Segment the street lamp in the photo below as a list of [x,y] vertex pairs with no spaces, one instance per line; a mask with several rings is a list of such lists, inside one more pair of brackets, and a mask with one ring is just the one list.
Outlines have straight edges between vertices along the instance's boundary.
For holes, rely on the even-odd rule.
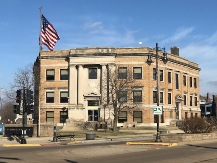
[[[158,43],[156,43],[156,49],[155,47],[156,53],[156,68],[155,72],[156,82],[156,88],[157,92],[156,90],[157,93],[156,98],[157,102],[157,106],[159,106],[159,86],[158,71],[158,58],[162,59],[163,63],[166,64],[168,60],[167,57],[167,53],[165,51],[165,48],[161,48],[164,50],[163,52],[163,56],[161,57],[158,56],[159,46],[158,48]],[[155,142],[162,142],[161,137],[160,139],[159,126],[159,115],[157,115],[157,133],[156,137]],[[151,60],[151,56],[149,53],[147,61],[148,66],[149,64],[150,66],[152,62],[153,64],[152,58]]]

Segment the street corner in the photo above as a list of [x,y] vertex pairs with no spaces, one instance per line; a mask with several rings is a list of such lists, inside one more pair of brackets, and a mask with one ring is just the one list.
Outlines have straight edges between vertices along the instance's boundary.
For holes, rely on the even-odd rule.
[[4,144],[1,146],[6,147],[31,147],[35,146],[35,147],[39,146],[43,146],[40,144]]
[[169,143],[155,142],[126,142],[126,145],[155,145],[162,146],[166,146],[170,147],[177,146],[177,143]]

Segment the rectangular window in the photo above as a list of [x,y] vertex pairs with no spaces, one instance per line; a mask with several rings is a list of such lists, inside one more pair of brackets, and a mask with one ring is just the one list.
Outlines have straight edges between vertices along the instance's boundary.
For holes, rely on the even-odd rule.
[[118,70],[118,79],[127,79],[127,67],[119,67]]
[[99,111],[97,110],[88,110],[88,121],[97,121],[99,120],[98,116],[99,118]]
[[172,93],[170,92],[168,92],[168,104],[172,104]]
[[133,67],[133,79],[142,79],[142,67]]
[[188,112],[185,112],[185,119],[189,118],[188,117]]
[[68,103],[68,91],[61,91],[60,94],[60,103]]
[[46,122],[54,122],[54,111],[46,111]]
[[156,80],[156,68],[153,68],[153,80]]
[[183,102],[186,107],[187,104],[187,96],[185,94],[183,97]]
[[142,90],[133,90],[133,102],[142,102]]
[[60,80],[68,80],[69,78],[68,69],[60,69]]
[[121,102],[127,102],[127,91],[120,91],[118,94],[118,101]]
[[160,92],[160,103],[163,103],[163,92]]
[[160,81],[164,81],[164,77],[163,70],[160,70]]
[[187,84],[186,80],[186,76],[184,74],[183,77],[183,85],[186,86]]
[[194,88],[197,88],[197,81],[195,77],[194,80]]
[[46,70],[46,79],[47,81],[54,80],[55,80],[55,70],[53,69],[48,69],[50,70]]
[[142,123],[142,111],[133,111],[133,122]]
[[157,103],[157,91],[153,91],[153,103]]
[[88,69],[89,73],[88,71],[89,79],[97,79],[97,68],[90,68]]
[[99,106],[99,100],[88,100],[88,106]]
[[170,72],[168,72],[168,83],[171,83],[172,81],[172,73]]
[[194,97],[194,103],[196,107],[197,105],[197,101],[198,103],[197,98],[198,97]]
[[118,119],[118,123],[122,123],[127,122],[127,111],[120,111],[119,114]]
[[178,74],[174,75],[176,76],[176,89],[179,89],[179,75]]
[[46,92],[46,103],[54,103],[54,92]]
[[154,123],[157,123],[157,119],[159,115],[154,115]]
[[68,119],[68,111],[60,111],[60,123],[66,123],[66,119]]
[[192,86],[192,78],[191,76],[189,81],[190,83],[189,82],[190,86],[191,88]]
[[195,113],[195,118],[198,118],[198,113]]
[[193,98],[194,97],[190,96],[190,106],[194,105],[193,104]]

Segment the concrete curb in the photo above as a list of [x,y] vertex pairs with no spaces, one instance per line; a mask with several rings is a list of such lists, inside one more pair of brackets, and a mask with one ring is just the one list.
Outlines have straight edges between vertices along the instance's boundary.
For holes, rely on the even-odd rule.
[[18,146],[23,147],[36,146],[43,146],[40,144],[4,144],[1,146],[6,147],[17,147]]
[[169,146],[177,146],[177,143],[164,143],[158,142],[160,143],[156,142],[151,143],[153,142],[126,142],[127,145],[156,145]]

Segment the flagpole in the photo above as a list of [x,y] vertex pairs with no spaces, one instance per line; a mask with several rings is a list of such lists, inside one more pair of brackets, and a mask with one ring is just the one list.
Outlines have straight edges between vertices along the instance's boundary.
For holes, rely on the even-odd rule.
[[40,114],[41,112],[40,105],[41,107],[40,102],[41,100],[40,99],[41,95],[40,97],[41,90],[40,83],[41,85],[41,80],[40,75],[41,77],[40,73],[41,75],[41,60],[42,44],[41,38],[42,22],[42,7],[40,7],[40,28],[39,43],[39,75],[38,73],[39,77],[39,81],[38,85],[39,83],[38,98],[38,123],[37,121],[38,125],[38,130],[37,134],[38,132],[37,136],[40,137],[41,122],[40,118],[41,120]]
[[39,44],[39,56],[40,58],[40,54],[42,50],[42,44],[41,37],[42,23],[42,7],[38,8],[40,9],[40,31]]

